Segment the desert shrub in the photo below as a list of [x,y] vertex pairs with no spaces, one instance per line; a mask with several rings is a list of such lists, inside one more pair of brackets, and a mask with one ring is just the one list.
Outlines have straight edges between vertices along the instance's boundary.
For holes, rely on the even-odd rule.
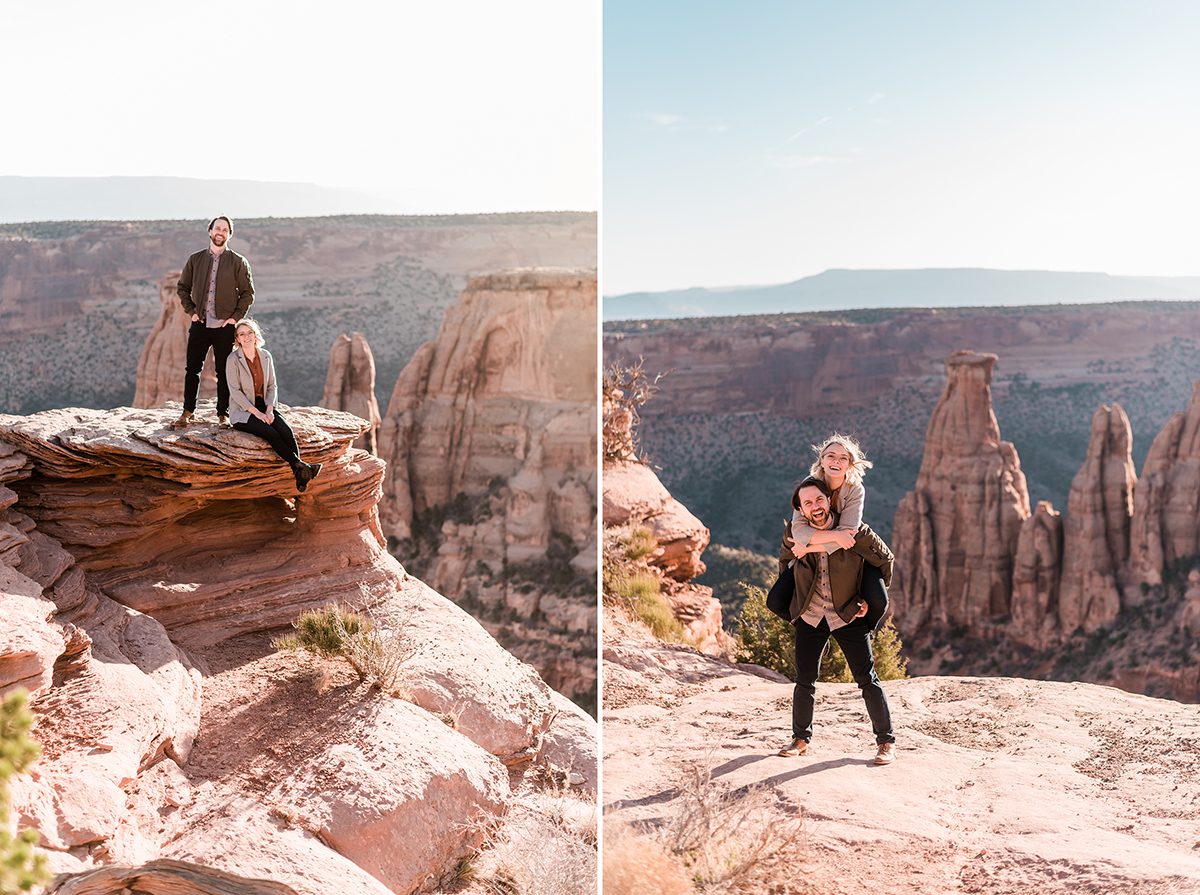
[[657,639],[670,642],[685,643],[688,639],[682,624],[676,619],[670,606],[660,594],[656,592],[643,594],[632,605],[634,615],[649,627]]
[[45,856],[35,853],[34,846],[38,839],[37,830],[27,829],[14,835],[12,831],[8,790],[8,781],[15,775],[24,772],[40,753],[40,746],[27,735],[33,724],[33,718],[26,706],[26,693],[19,690],[6,697],[0,704],[0,893],[8,894],[31,891],[49,877],[45,867]]
[[[734,790],[713,782],[710,771],[696,764],[686,770],[667,817],[657,828],[639,830],[640,836],[617,833],[617,854],[609,855],[606,823],[605,884],[608,891],[610,860],[616,879],[623,880],[639,872],[658,874],[668,883],[660,890],[675,895],[693,891],[707,895],[729,895],[764,892],[787,895],[810,891],[796,869],[805,860],[802,819],[796,814],[780,814],[791,809],[778,803],[771,789],[756,787]],[[642,888],[614,889],[614,893],[654,891],[660,877],[643,875]],[[684,887],[672,859],[687,871],[693,886]],[[638,854],[635,850],[639,844],[644,846]]]
[[661,576],[646,563],[645,558],[658,546],[652,535],[644,526],[626,526],[606,530],[604,538],[602,588],[604,601],[607,605],[620,607],[631,616],[642,621],[659,640],[686,643],[688,639],[681,623],[676,619],[670,606],[662,594]]
[[[745,585],[746,597],[737,624],[737,660],[762,665],[795,680],[794,647],[794,632],[792,627],[766,608],[766,592],[760,587]],[[874,634],[872,643],[876,672],[880,680],[907,679],[907,659],[903,654],[903,645],[891,618],[887,618]],[[828,682],[852,682],[853,678],[840,648],[832,636],[822,658],[818,680]]]
[[277,649],[303,650],[326,659],[339,657],[347,661],[362,679],[393,696],[405,696],[406,665],[418,652],[416,645],[399,633],[401,628],[396,619],[382,618],[373,610],[367,610],[365,615],[331,605],[302,613],[292,624],[296,632],[274,639],[273,644]]
[[[872,646],[876,673],[881,680],[907,679],[907,658],[902,654],[903,644],[890,616],[879,627],[873,636]],[[831,638],[829,647],[823,656],[819,680],[824,681],[848,683],[853,681],[853,677],[848,667],[842,651]]]
[[645,462],[645,458],[639,451],[637,428],[640,417],[640,408],[657,392],[657,385],[663,374],[652,377],[644,371],[643,359],[627,366],[614,362],[604,372],[602,384],[602,404],[603,416],[602,431],[603,457],[606,462],[618,460]]
[[771,669],[795,680],[794,639],[792,627],[766,608],[766,592],[763,588],[742,583],[745,596],[741,611],[736,620],[736,659],[740,662],[748,662]]
[[696,579],[696,583],[709,586],[721,604],[724,624],[732,630],[732,624],[741,608],[745,593],[742,583],[769,589],[778,576],[778,563],[774,557],[746,549],[710,543],[704,554],[707,570]]
[[[482,848],[467,863],[471,880],[485,891],[497,895],[573,895],[597,892],[597,831],[595,803],[574,796],[554,787],[539,791],[525,785],[511,801],[504,818],[485,825]],[[461,863],[456,875],[462,876]]]

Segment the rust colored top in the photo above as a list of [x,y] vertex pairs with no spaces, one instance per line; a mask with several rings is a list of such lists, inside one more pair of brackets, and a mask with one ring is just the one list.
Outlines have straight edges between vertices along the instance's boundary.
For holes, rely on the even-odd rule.
[[264,397],[264,374],[261,359],[257,352],[253,358],[247,357],[246,359],[252,375],[256,399]]

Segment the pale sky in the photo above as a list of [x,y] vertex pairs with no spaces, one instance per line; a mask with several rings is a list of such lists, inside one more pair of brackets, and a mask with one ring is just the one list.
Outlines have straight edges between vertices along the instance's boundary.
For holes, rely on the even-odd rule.
[[47,0],[0,5],[0,73],[6,86],[0,174],[28,176],[158,175],[315,183],[321,185],[397,189],[422,211],[596,210],[599,192],[600,0],[440,0],[436,2],[269,0],[208,4],[135,0],[119,3]]
[[971,0],[744,2],[604,0],[604,293],[786,282],[831,268],[992,267],[1168,276],[1200,274],[1195,218],[1200,196],[1200,5],[1189,0]]

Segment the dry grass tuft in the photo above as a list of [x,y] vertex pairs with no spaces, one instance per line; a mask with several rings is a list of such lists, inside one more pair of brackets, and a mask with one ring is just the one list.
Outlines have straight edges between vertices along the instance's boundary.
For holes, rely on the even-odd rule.
[[704,895],[805,895],[813,890],[796,876],[805,856],[803,822],[796,810],[781,804],[770,790],[755,788],[732,791],[712,781],[710,770],[698,764],[687,769],[668,818],[659,827],[625,835],[618,826],[614,851],[610,853],[609,835],[605,836],[605,893],[611,895],[648,891],[646,880],[673,879],[670,861],[683,868],[693,889],[667,888],[663,892],[695,892]]
[[659,895],[693,895],[695,890],[688,871],[680,860],[669,852],[659,839],[639,833],[628,825],[606,820],[604,831],[603,871],[604,895],[640,895],[652,891]]
[[526,789],[515,799],[502,823],[486,831],[485,845],[473,862],[473,882],[492,895],[590,895],[597,891],[597,828],[595,803],[570,795],[565,790],[552,787],[545,790]]

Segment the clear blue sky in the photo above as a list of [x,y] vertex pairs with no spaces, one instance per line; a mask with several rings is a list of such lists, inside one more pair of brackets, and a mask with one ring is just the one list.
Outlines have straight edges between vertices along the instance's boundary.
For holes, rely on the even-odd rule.
[[[0,73],[6,86],[0,175],[81,177],[132,175],[303,182],[336,187],[382,187],[394,192],[422,211],[596,210],[599,200],[600,0],[451,0],[381,3],[370,0],[264,0],[216,4],[129,0],[119,3],[64,0],[14,2],[0,3]],[[208,104],[218,105],[213,137],[206,140],[202,116]]]
[[1200,275],[1195,218],[1200,198],[1200,3],[1033,0],[914,2],[641,2],[604,0],[603,287],[605,294],[686,287],[784,282],[832,268],[996,267],[1158,275]]

